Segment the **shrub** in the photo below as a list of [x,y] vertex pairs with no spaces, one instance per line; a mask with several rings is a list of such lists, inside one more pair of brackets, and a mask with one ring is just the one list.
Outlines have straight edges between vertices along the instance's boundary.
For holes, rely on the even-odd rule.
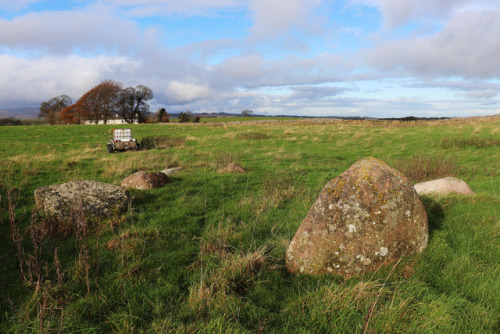
[[153,149],[155,146],[155,142],[154,144],[155,138],[153,137],[147,136],[149,137],[144,137],[140,142],[142,149]]
[[140,144],[143,149],[163,149],[171,147],[180,146],[184,145],[185,141],[185,137],[172,137],[160,136],[154,137],[149,136],[142,138]]
[[23,123],[19,120],[12,118],[4,118],[0,119],[0,126],[14,126],[23,125]]
[[184,112],[180,112],[179,117],[179,122],[182,123],[186,123],[191,121],[192,117],[192,113],[190,111],[186,111]]

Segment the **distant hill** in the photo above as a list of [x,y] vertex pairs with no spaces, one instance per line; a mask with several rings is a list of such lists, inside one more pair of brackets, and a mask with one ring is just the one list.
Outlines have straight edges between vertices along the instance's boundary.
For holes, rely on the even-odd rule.
[[5,118],[10,117],[18,119],[32,119],[37,117],[39,111],[39,107],[21,107],[17,108],[0,108],[0,118]]

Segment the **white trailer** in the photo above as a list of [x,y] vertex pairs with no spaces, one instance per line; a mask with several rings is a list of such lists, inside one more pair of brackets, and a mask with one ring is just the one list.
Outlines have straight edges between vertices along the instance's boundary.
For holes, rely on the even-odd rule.
[[132,149],[136,150],[140,150],[140,145],[135,138],[132,138],[132,129],[113,129],[113,138],[108,142],[107,147],[109,153],[113,153],[116,151],[123,151]]

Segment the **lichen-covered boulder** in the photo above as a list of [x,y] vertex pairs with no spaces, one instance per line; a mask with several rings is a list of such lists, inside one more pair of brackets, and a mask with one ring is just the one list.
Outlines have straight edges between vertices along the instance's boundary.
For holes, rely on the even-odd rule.
[[151,189],[160,188],[164,186],[169,182],[169,178],[165,173],[161,172],[148,172],[140,171],[129,176],[124,179],[121,184],[122,187],[128,189],[148,190]]
[[428,195],[432,194],[443,195],[453,194],[470,195],[474,195],[474,192],[465,181],[454,177],[447,177],[439,179],[420,183],[414,185],[416,190],[419,195]]
[[127,191],[117,186],[100,182],[88,180],[82,180],[61,184],[41,187],[36,189],[34,193],[35,201],[37,209],[46,214],[61,218],[65,218],[76,212],[82,212],[87,216],[100,217],[122,212],[126,209],[131,199]]
[[426,211],[417,193],[406,177],[383,162],[374,158],[363,158],[342,174],[329,182],[322,191],[290,243],[286,255],[286,266],[291,273],[318,274],[336,274],[348,277],[359,272],[376,270],[379,266],[398,259],[403,256],[421,252],[426,247],[428,239],[428,223]]

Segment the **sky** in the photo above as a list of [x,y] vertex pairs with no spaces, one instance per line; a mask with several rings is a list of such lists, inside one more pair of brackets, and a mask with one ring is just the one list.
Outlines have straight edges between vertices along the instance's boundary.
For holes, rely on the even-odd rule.
[[146,85],[152,89],[155,97],[151,104],[152,111],[164,106],[170,112],[189,110],[195,113],[208,112],[238,113],[249,108],[256,114],[279,115],[388,117],[420,116],[425,117],[494,115],[500,112],[500,1],[496,0],[165,0],[0,0],[0,108],[35,107],[55,96],[66,94],[76,102],[80,96],[103,80],[110,79],[123,83],[124,87]]

